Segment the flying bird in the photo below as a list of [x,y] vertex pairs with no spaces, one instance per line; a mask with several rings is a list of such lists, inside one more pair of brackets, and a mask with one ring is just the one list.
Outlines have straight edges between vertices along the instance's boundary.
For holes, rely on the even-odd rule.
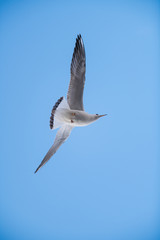
[[51,147],[38,167],[35,172],[35,173],[55,154],[58,149],[66,140],[69,136],[71,132],[74,127],[84,126],[88,125],[97,120],[101,117],[105,116],[106,114],[102,115],[96,114],[90,114],[84,111],[83,100],[83,94],[85,81],[86,63],[85,50],[83,41],[80,34],[77,36],[70,69],[71,75],[67,96],[67,100],[63,97],[59,98],[53,107],[51,114],[50,121],[50,128],[53,129],[59,128],[56,135],[54,143]]

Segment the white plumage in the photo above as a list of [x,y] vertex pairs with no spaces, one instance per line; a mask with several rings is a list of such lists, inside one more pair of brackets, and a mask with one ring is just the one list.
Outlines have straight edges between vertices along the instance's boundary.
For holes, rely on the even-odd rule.
[[52,110],[50,120],[50,128],[53,129],[60,128],[57,133],[55,139],[54,143],[45,156],[41,163],[36,170],[35,173],[51,158],[62,144],[69,136],[73,128],[79,126],[85,126],[90,124],[106,114],[102,115],[94,114],[90,114],[84,111],[83,102],[83,93],[85,81],[86,62],[84,44],[81,35],[78,35],[76,41],[71,64],[71,77],[68,91],[67,96],[67,101],[63,96],[57,101]]

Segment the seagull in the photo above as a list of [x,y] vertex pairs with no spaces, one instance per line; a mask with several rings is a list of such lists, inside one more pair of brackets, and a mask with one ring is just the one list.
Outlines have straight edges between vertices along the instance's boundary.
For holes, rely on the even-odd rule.
[[59,128],[56,135],[55,140],[53,144],[36,170],[35,173],[53,156],[62,144],[66,141],[70,134],[73,128],[76,127],[85,126],[90,124],[102,117],[108,115],[106,114],[101,115],[97,114],[90,114],[84,111],[83,100],[83,95],[85,80],[86,64],[86,60],[84,44],[81,35],[77,35],[77,36],[73,54],[72,58],[70,71],[71,75],[67,96],[67,100],[63,97],[59,98],[55,104],[52,109],[50,120],[50,129],[54,129]]

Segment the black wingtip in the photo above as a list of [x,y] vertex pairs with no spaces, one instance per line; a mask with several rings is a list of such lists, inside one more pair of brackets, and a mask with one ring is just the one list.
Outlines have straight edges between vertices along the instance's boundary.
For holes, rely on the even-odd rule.
[[36,174],[38,170],[39,170],[41,166],[40,166],[35,170],[34,174]]
[[[84,44],[81,34],[78,34],[76,40],[74,51],[73,55],[77,53],[74,52],[81,50],[79,49],[84,49]],[[84,52],[84,54],[85,54],[85,53]]]
[[53,129],[54,127],[54,115],[56,110],[61,102],[62,102],[63,98],[62,96],[61,98],[59,98],[57,102],[55,104],[52,109],[50,120],[50,129]]
[[81,34],[78,34],[76,40],[77,42],[78,40],[78,42],[82,40],[83,42]]

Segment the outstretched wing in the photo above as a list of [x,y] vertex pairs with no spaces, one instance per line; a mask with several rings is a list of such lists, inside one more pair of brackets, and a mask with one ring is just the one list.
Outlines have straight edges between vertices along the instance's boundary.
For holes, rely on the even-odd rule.
[[84,110],[83,105],[83,94],[85,79],[86,64],[85,51],[84,44],[81,35],[78,35],[77,37],[73,55],[71,65],[71,77],[68,91],[67,96],[67,100],[69,105],[71,109],[78,110]]
[[54,143],[45,156],[41,163],[36,170],[35,173],[52,157],[56,152],[58,149],[65,141],[69,136],[73,127],[68,125],[65,125],[61,127],[58,131],[56,135]]

